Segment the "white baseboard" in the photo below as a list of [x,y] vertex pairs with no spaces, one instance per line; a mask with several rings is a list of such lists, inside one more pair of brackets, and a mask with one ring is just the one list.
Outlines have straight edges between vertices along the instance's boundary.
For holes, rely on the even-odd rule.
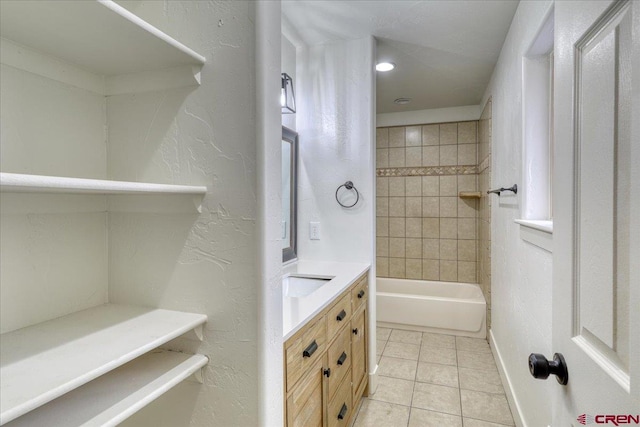
[[377,363],[373,371],[374,372],[369,373],[368,387],[369,395],[374,395],[377,390],[378,385],[377,376],[377,371],[379,366]]
[[500,375],[507,399],[511,409],[515,424],[518,427],[527,427],[523,419],[521,408],[513,392],[513,388],[508,374],[505,368],[501,354],[492,331],[491,329],[489,332],[489,340],[491,349]]

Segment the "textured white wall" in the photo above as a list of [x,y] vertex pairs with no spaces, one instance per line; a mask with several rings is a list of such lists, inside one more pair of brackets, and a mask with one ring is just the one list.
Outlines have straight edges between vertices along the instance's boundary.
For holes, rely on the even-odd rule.
[[[527,363],[528,355],[534,351],[551,356],[552,323],[551,318],[552,254],[521,239],[519,227],[513,220],[523,217],[520,196],[512,197],[506,195],[498,199],[495,195],[492,204],[491,231],[492,286],[491,290],[492,306],[492,332],[495,343],[499,351],[524,425],[535,426],[545,426],[551,422],[551,389],[558,386],[555,381],[538,381],[530,376]],[[499,59],[481,105],[491,96],[493,105],[492,154],[492,182],[494,187],[522,184],[522,70],[522,60],[552,4],[550,1],[521,1],[506,39]]]
[[284,426],[283,396],[284,392],[283,331],[282,258],[280,228],[282,211],[281,172],[281,135],[280,80],[281,48],[278,42],[281,38],[281,10],[279,1],[261,1],[256,3],[256,38],[257,132],[258,209],[260,244],[258,265],[260,272],[260,301],[258,326],[259,362],[259,426]]
[[109,301],[208,314],[203,343],[188,335],[168,344],[173,349],[205,354],[210,358],[202,385],[192,381],[183,383],[122,424],[136,426],[233,426],[282,425],[282,363],[281,254],[278,241],[280,209],[280,134],[279,105],[280,43],[279,2],[132,1],[118,2],[206,57],[200,87],[106,97],[8,67],[2,67],[1,105],[2,171],[182,184],[200,184],[209,187],[200,214],[148,209],[133,213],[107,212],[107,199],[97,196],[2,194],[1,308],[3,332]]
[[482,111],[480,105],[466,106],[443,108],[387,113],[376,114],[376,127],[402,126],[422,124],[465,121],[478,120]]
[[[0,220],[0,328],[3,333],[107,302],[108,281],[106,247],[107,242],[105,204],[104,198],[1,193],[0,198],[2,213]],[[98,178],[106,178],[105,113],[105,102],[102,96],[2,64],[0,74],[0,171],[5,172]]]
[[[298,254],[300,259],[342,261],[372,262],[372,249],[373,209],[375,197],[372,178],[373,174],[374,121],[372,105],[374,98],[372,91],[374,42],[372,38],[360,39],[298,49],[297,56],[298,101],[297,128],[299,135],[298,233]],[[348,180],[352,180],[360,193],[360,201],[353,209],[346,209],[339,206],[335,198],[336,188]],[[309,221],[321,222],[321,240],[309,240]]]
[[[123,425],[176,426],[240,426],[259,425],[259,396],[262,378],[259,359],[259,337],[271,324],[258,328],[262,283],[257,265],[259,244],[256,131],[256,63],[255,4],[251,2],[184,2],[130,1],[121,4],[206,57],[207,62],[202,71],[202,85],[198,87],[108,98],[109,140],[108,177],[162,182],[204,184],[209,188],[200,214],[174,214],[118,213],[110,215],[109,261],[110,301],[146,305],[208,314],[204,343],[184,337],[171,343],[172,348],[203,353],[210,358],[202,385],[189,382],[183,383],[134,416]],[[274,72],[276,78],[280,69],[276,65]]]

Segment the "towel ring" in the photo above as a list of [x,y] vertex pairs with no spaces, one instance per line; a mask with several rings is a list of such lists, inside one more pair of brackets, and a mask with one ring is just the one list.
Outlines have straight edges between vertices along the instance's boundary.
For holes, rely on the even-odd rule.
[[[345,183],[339,186],[336,190],[335,196],[337,201],[339,205],[345,208],[351,208],[355,206],[358,202],[359,200],[359,193],[352,181],[346,181]],[[339,190],[343,187],[345,187],[345,189],[349,190],[353,190],[356,192],[356,196],[357,196],[356,200],[353,204],[349,205],[346,205],[340,202],[338,198],[338,194]]]

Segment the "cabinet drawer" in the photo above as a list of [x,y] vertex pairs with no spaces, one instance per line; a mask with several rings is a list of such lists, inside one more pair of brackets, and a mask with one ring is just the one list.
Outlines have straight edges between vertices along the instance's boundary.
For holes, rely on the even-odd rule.
[[352,373],[353,391],[355,395],[361,388],[362,383],[367,379],[366,354],[367,349],[366,345],[365,328],[365,319],[366,311],[362,310],[355,314],[351,323],[351,331]]
[[334,337],[337,331],[344,325],[349,322],[352,311],[351,308],[350,294],[347,292],[329,311],[327,314],[327,335],[330,341]]
[[356,285],[352,290],[352,312],[356,312],[362,305],[366,303],[368,296],[368,279],[366,274]]
[[339,387],[334,398],[329,403],[327,414],[328,421],[327,426],[330,427],[339,427],[348,426],[353,411],[352,402],[351,383],[350,379],[351,375],[349,371]]
[[324,316],[322,316],[297,338],[290,342],[288,341],[286,345],[286,379],[287,381],[286,388],[289,392],[303,374],[308,371],[325,352],[327,339],[326,328],[326,321]]
[[340,383],[351,366],[352,361],[351,352],[350,332],[348,328],[343,328],[338,337],[329,347],[327,352],[328,358],[328,366],[331,371],[330,375],[327,381],[328,395],[329,400],[331,400],[335,394]]
[[324,358],[320,358],[305,377],[296,386],[287,400],[287,427],[323,427],[324,405],[322,386]]

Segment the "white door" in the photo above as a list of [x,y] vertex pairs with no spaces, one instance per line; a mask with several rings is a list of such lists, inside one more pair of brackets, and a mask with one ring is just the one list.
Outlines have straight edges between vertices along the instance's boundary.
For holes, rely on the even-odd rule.
[[555,137],[554,160],[553,350],[564,355],[568,369],[568,385],[554,387],[553,426],[577,426],[584,424],[637,425],[640,412],[640,1],[555,1],[555,80],[554,105]]

